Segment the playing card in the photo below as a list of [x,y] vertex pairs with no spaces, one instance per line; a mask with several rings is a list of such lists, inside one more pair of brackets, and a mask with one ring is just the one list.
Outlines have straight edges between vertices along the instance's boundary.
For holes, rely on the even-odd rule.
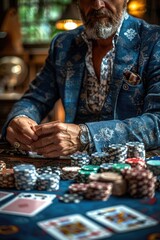
[[46,201],[47,200],[52,201],[56,196],[55,194],[51,194],[37,193],[22,193],[17,196],[20,198],[25,198],[29,199],[42,200]]
[[86,214],[93,219],[109,227],[118,232],[133,231],[131,230],[139,229],[143,228],[150,227],[157,224],[158,222],[155,220],[139,212],[135,211],[135,210],[123,205],[118,205],[116,206],[111,207],[107,208],[104,208],[87,212]]
[[8,192],[0,191],[0,201],[1,201],[13,195],[13,193],[12,192]]
[[13,214],[17,215],[30,216],[30,217],[33,216],[38,213],[51,204],[51,201],[57,196],[55,195],[45,194],[27,193],[22,193],[17,196],[17,197],[0,207],[0,213]]
[[78,240],[83,239],[87,240],[92,239],[98,239],[111,236],[111,232],[94,223],[81,215],[77,214],[72,214],[74,215],[70,215],[61,217],[38,222],[38,226],[40,227],[49,234],[55,238],[61,240]]

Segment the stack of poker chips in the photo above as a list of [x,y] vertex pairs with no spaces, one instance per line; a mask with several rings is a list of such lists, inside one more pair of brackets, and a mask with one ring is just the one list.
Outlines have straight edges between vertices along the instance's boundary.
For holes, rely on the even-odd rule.
[[124,177],[127,182],[128,188],[128,192],[132,197],[137,198],[153,198],[155,194],[155,190],[156,178],[151,171],[143,168],[142,169],[132,168],[124,171],[123,174]]
[[3,188],[14,188],[15,186],[15,181],[13,169],[9,169],[3,168],[3,169],[0,173],[0,187]]
[[53,174],[54,173],[60,176],[61,174],[61,169],[58,167],[49,166],[45,166],[45,167],[36,168],[38,169],[36,170],[39,175],[44,174]]
[[6,169],[6,163],[4,161],[0,161],[0,172],[1,172]]
[[67,193],[62,196],[58,196],[59,201],[66,203],[78,203],[83,200],[83,196],[75,193]]
[[153,157],[146,159],[146,163],[147,167],[154,175],[154,177],[155,175],[157,179],[156,184],[156,190],[160,191],[160,156],[153,156]]
[[107,151],[109,156],[108,157],[110,163],[124,163],[126,158],[127,158],[127,147],[126,145],[118,144],[112,144],[110,145],[109,145],[105,151]]
[[79,171],[81,168],[77,166],[67,166],[62,168],[61,179],[64,180],[72,180],[76,179],[77,176]]
[[91,154],[91,157],[90,164],[95,165],[100,165],[109,161],[108,158],[109,154],[108,156],[108,153],[104,152],[95,152]]
[[72,183],[69,187],[69,193],[74,194],[84,195],[87,191],[88,185],[87,183]]
[[127,158],[141,158],[145,160],[145,147],[143,143],[141,142],[127,142],[126,145],[128,149],[127,154]]
[[88,183],[87,190],[85,193],[85,198],[91,200],[100,200],[104,201],[108,200],[108,199],[110,196],[112,192],[112,183],[106,183],[95,181],[91,181],[93,182]]
[[112,194],[116,196],[120,196],[125,194],[126,192],[126,182],[124,178],[123,180],[123,176],[118,173],[112,172],[102,172],[104,173],[99,173],[90,175],[89,178],[89,182],[95,181],[98,182],[108,183],[112,183]]
[[88,181],[89,176],[93,173],[97,173],[99,169],[99,166],[95,165],[85,165],[83,166],[82,166],[80,170],[79,169],[78,174],[75,180],[77,183],[87,183]]
[[146,163],[144,159],[140,158],[127,158],[125,161],[126,164],[128,164],[133,168],[146,168]]
[[158,177],[157,175],[156,186],[156,190],[159,191],[160,191],[160,174]]
[[87,153],[83,152],[79,152],[75,153],[70,156],[71,160],[71,166],[77,166],[81,167],[81,166],[90,164],[90,157]]
[[44,191],[54,191],[59,189],[60,176],[58,174],[54,173],[49,174],[47,173],[41,173],[43,174],[39,174],[37,180],[37,190]]
[[36,188],[37,175],[36,168],[34,165],[30,164],[21,164],[13,167],[14,174],[15,180],[15,185],[18,190],[32,190]]
[[122,173],[124,169],[129,169],[132,167],[128,164],[124,163],[106,163],[101,165],[100,166],[100,170],[98,171],[103,172],[109,172],[107,171],[111,172],[115,172]]

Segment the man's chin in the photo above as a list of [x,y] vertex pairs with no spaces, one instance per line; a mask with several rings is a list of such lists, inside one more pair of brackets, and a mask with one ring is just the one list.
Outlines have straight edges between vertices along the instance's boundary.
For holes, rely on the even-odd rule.
[[112,36],[112,35],[117,31],[111,28],[107,28],[107,29],[105,28],[96,30],[95,28],[91,29],[86,29],[86,33],[89,39],[97,40],[100,39],[106,39]]

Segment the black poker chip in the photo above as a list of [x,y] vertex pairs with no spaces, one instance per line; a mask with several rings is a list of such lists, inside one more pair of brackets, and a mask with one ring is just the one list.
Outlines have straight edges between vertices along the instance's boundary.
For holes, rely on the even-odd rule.
[[78,203],[82,201],[83,200],[83,196],[76,194],[67,194],[67,193],[63,195],[58,197],[59,199],[59,201],[66,203]]

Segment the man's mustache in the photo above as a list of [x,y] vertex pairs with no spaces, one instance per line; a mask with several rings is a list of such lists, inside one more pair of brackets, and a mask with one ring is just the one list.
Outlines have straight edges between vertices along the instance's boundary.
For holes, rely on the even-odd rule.
[[86,17],[87,19],[97,17],[107,17],[113,14],[111,11],[112,10],[106,9],[100,9],[98,10],[92,10],[92,12],[88,13],[88,15]]
[[97,18],[109,18],[113,16],[113,13],[108,9],[100,9],[98,10],[92,10],[92,12],[89,12],[85,18],[86,22],[85,20],[86,24],[91,21]]

